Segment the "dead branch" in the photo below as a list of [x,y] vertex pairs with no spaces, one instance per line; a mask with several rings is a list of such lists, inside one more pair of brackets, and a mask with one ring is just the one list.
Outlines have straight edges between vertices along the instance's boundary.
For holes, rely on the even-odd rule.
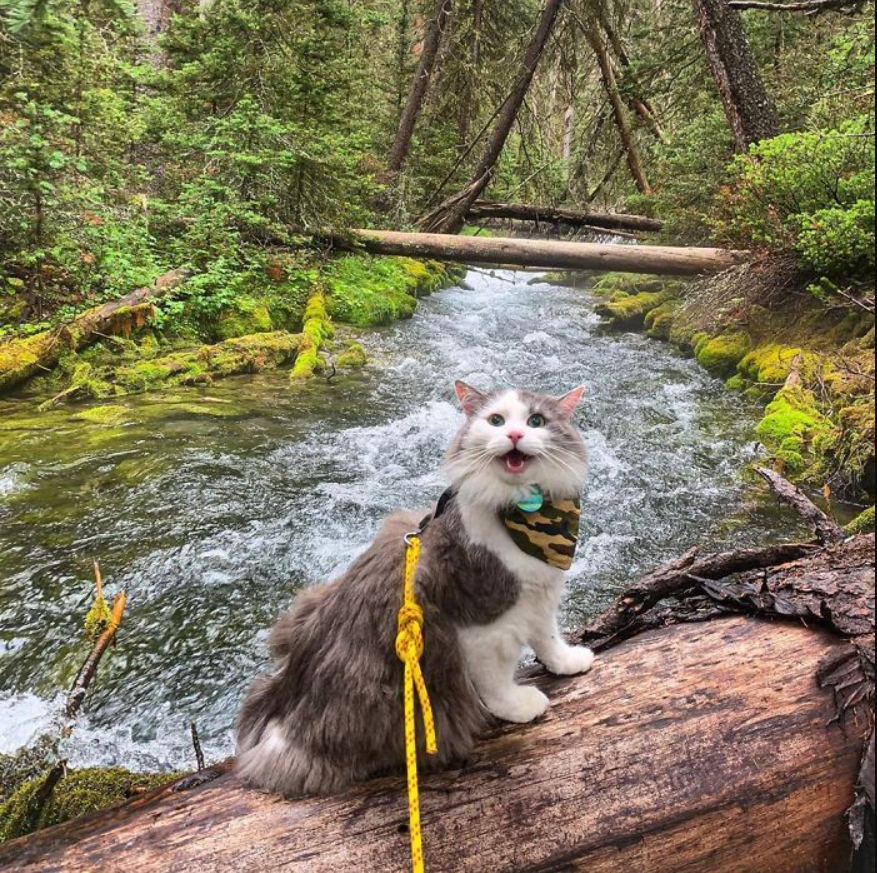
[[122,591],[114,598],[109,624],[96,641],[91,651],[79,671],[68,696],[65,713],[69,719],[75,718],[83,702],[89,687],[96,673],[103,656],[115,637],[116,632],[121,622],[127,602],[127,597]]
[[820,542],[825,545],[841,542],[846,536],[842,527],[814,504],[800,489],[775,471],[765,468],[760,468],[756,471],[768,484],[773,492],[788,505],[795,509],[802,517],[815,531]]

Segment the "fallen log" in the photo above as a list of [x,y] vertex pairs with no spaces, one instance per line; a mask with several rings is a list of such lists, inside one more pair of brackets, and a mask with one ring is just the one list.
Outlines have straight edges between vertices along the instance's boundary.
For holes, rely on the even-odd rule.
[[636,233],[648,233],[660,231],[663,227],[663,221],[642,216],[621,214],[579,211],[567,208],[491,202],[478,200],[470,209],[468,215],[469,220],[510,220],[559,225],[576,228],[628,231]]
[[[428,870],[519,872],[582,869],[597,873],[644,870],[738,873],[799,873],[804,870],[847,871],[852,850],[843,814],[852,805],[868,721],[831,724],[837,715],[832,693],[817,686],[816,673],[826,658],[835,657],[849,644],[824,632],[735,617],[702,625],[683,625],[652,632],[612,649],[587,677],[542,680],[554,701],[547,717],[528,727],[498,727],[464,768],[423,778],[422,799]],[[0,848],[0,868],[18,871],[188,871],[194,873],[285,871],[397,873],[408,868],[407,811],[402,779],[375,780],[341,797],[284,801],[242,788],[233,775],[227,775],[184,794],[164,790],[111,811],[44,831]]]
[[[553,269],[596,270],[683,276],[692,276],[719,272],[749,260],[750,253],[716,248],[691,248],[583,243],[505,238],[469,237],[442,234],[410,233],[376,230],[358,230],[353,232],[353,239],[368,253],[383,255],[394,255],[450,261],[465,264],[502,264]],[[336,238],[334,243],[340,247],[351,247],[350,239]]]
[[67,350],[78,351],[107,335],[115,335],[131,327],[132,322],[147,316],[147,310],[151,302],[169,294],[185,280],[187,273],[183,270],[174,270],[159,277],[153,285],[138,289],[121,298],[86,311],[67,324],[31,337],[12,340],[0,345],[0,392],[16,386],[41,373],[53,369]]

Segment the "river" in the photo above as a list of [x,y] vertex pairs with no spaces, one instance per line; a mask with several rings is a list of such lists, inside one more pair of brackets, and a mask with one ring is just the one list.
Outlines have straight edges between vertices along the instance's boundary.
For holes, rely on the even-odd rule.
[[116,420],[100,425],[77,418],[82,409],[64,409],[37,416],[28,401],[0,401],[0,752],[12,751],[50,725],[88,648],[82,639],[82,620],[91,600],[91,559],[99,557],[111,592],[123,587],[130,599],[118,644],[105,660],[65,752],[73,766],[117,764],[140,770],[193,766],[188,724],[196,721],[209,758],[229,754],[235,708],[251,677],[264,664],[267,629],[295,591],[337,573],[368,541],[387,512],[426,504],[443,490],[440,464],[444,448],[462,421],[451,390],[456,377],[480,386],[509,383],[559,393],[584,382],[588,392],[580,419],[592,458],[592,476],[583,508],[583,541],[573,569],[564,619],[568,627],[582,623],[634,576],[696,543],[711,547],[777,540],[795,531],[797,521],[742,486],[741,471],[757,455],[753,434],[759,411],[670,347],[635,334],[608,333],[593,313],[594,298],[585,290],[553,286],[525,273],[472,271],[463,287],[442,292],[423,302],[415,319],[363,335],[372,362],[362,373],[291,390],[285,372],[231,379],[208,388],[127,399]]

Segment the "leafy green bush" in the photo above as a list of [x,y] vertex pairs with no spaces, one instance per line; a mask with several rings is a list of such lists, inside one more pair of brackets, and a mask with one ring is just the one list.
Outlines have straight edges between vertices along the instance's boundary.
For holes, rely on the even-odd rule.
[[868,279],[874,267],[874,185],[875,181],[873,125],[870,118],[861,118],[833,130],[784,134],[754,145],[747,155],[738,156],[731,165],[733,181],[720,192],[717,215],[710,221],[719,239],[738,245],[796,252],[803,266],[820,276],[848,281]]

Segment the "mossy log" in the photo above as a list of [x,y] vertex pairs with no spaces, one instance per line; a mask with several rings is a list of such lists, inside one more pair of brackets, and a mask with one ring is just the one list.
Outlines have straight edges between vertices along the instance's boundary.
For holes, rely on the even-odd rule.
[[[446,234],[410,233],[375,230],[358,230],[353,232],[353,240],[369,253],[434,259],[466,264],[498,264],[566,270],[608,270],[632,273],[681,276],[690,276],[717,273],[749,260],[750,253],[717,248],[696,248],[584,243],[506,238],[464,237]],[[337,238],[336,243],[342,247],[350,245],[350,239]]]
[[[839,725],[835,698],[816,681],[820,665],[843,655],[850,644],[834,636],[793,625],[735,617],[698,625],[680,625],[647,633],[604,654],[590,675],[571,679],[539,679],[554,701],[550,712],[535,725],[497,727],[463,768],[424,777],[421,795],[428,870],[515,873],[556,870],[620,873],[627,870],[783,873],[848,871],[852,851],[844,814],[852,804],[868,723],[864,713]],[[407,807],[402,779],[375,780],[344,796],[286,801],[244,789],[231,774],[181,794],[168,788],[108,812],[43,831],[0,848],[0,867],[12,871],[188,871],[192,873],[367,870],[373,873],[397,873],[408,868]]]
[[99,306],[85,312],[66,325],[30,337],[12,340],[0,345],[0,392],[10,389],[41,373],[53,370],[65,352],[81,350],[106,335],[115,335],[126,331],[146,316],[150,302],[167,295],[179,286],[186,278],[186,270],[174,270],[158,278],[153,285],[137,289],[124,297]]

